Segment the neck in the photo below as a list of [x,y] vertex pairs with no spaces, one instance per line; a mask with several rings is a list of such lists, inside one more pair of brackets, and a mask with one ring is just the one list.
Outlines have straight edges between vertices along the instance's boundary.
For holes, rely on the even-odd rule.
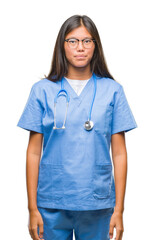
[[90,65],[85,68],[86,67],[79,67],[75,68],[71,66],[68,67],[68,72],[66,76],[65,77],[72,79],[85,80],[89,79],[90,77],[91,79],[92,73],[90,70]]

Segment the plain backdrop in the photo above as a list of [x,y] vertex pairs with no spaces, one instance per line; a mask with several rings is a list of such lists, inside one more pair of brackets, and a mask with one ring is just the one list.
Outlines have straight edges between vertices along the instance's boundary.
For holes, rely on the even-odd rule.
[[1,27],[0,32],[1,36],[0,41],[0,88],[1,132],[0,193],[0,199],[1,239],[6,239],[26,240],[31,239],[28,230],[28,216],[26,182],[26,150],[29,136],[29,132],[16,126],[21,115],[31,89],[32,84],[49,73],[54,45],[60,28],[64,21],[71,16],[75,14],[87,15],[93,20],[96,25],[100,35],[105,56],[110,72],[117,81],[123,85],[126,95],[128,101],[138,126],[139,127],[125,134],[128,157],[128,168],[127,183],[125,199],[125,208],[123,216],[124,220],[124,229],[123,240],[153,239],[153,223],[152,219],[154,212],[153,208],[154,200],[153,190],[154,180],[154,156],[153,152],[154,102],[154,37],[153,26],[154,18],[152,1],[132,0],[86,1],[70,1],[28,0],[24,1],[15,0],[13,1],[7,0],[0,3],[0,21]]

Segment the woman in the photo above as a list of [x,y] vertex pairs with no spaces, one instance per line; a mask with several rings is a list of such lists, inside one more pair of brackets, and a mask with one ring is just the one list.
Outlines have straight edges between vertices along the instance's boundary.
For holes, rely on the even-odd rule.
[[[112,239],[114,228],[116,229],[116,240],[121,240],[124,229],[123,224],[124,198],[126,184],[127,156],[125,141],[125,133],[137,127],[135,120],[126,98],[122,85],[115,80],[109,72],[105,60],[98,31],[93,21],[87,16],[74,15],[66,20],[63,24],[59,32],[55,46],[51,68],[49,75],[33,84],[27,103],[17,125],[31,132],[27,149],[26,171],[29,215],[29,231],[32,239],[42,239],[49,240],[53,239],[68,240],[73,240],[73,229],[75,230],[75,239],[95,240],[93,239],[102,240]],[[114,166],[114,178],[112,171],[112,164],[110,154],[110,144],[111,144],[113,164]],[[41,155],[43,146],[43,154]]]

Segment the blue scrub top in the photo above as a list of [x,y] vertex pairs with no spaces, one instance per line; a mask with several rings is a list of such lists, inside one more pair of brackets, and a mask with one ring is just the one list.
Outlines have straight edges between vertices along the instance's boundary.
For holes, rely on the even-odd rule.
[[[53,82],[45,78],[36,82],[33,84],[25,107],[17,125],[18,126],[29,131],[34,131],[43,134],[43,152],[39,167],[39,171],[37,193],[37,207],[64,209],[69,210],[92,210],[115,207],[115,185],[112,168],[112,163],[110,155],[110,149],[111,135],[123,131],[127,132],[138,127],[136,123],[133,115],[125,95],[122,85],[110,78],[103,77],[99,77],[95,75],[97,83],[97,90],[91,114],[91,119],[94,123],[93,129],[89,131],[84,129],[84,124],[88,119],[90,109],[93,97],[94,85],[93,75],[89,80],[79,96],[75,92],[67,80],[63,77],[64,87],[70,97],[65,126],[67,128],[53,130],[54,122],[54,99],[56,95],[61,88],[61,81]],[[60,96],[57,101],[56,112],[56,126],[60,128],[63,124],[66,108],[66,100],[65,96]]]

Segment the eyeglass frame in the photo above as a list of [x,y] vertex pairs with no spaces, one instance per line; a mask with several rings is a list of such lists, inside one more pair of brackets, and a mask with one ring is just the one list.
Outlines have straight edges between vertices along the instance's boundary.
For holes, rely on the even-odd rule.
[[78,41],[78,43],[76,47],[73,48],[77,48],[79,44],[80,41],[82,41],[82,46],[85,48],[83,44],[83,41],[87,39],[88,40],[93,40],[91,41],[96,42],[96,40],[92,38],[85,38],[81,40],[80,40],[76,38],[69,38],[64,40],[65,42],[66,40],[67,44],[70,39],[74,39]]

